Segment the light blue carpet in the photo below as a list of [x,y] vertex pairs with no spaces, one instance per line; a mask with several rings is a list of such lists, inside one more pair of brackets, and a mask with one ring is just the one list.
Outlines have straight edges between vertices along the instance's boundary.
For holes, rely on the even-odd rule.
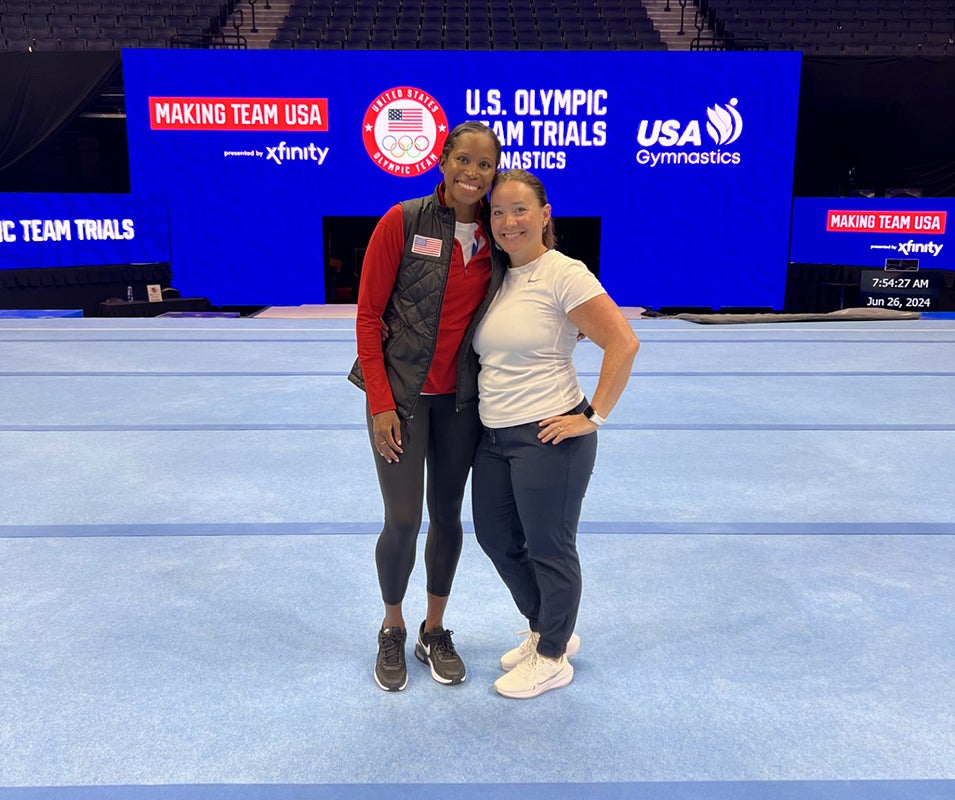
[[[344,380],[355,350],[350,320],[156,320],[0,320],[0,798],[139,800],[143,798],[252,798],[491,797],[552,798],[949,798],[955,796],[955,400],[955,328],[949,320],[708,327],[673,320],[636,321],[643,344],[630,388],[604,430],[579,536],[585,579],[574,684],[530,702],[506,701],[491,690],[499,658],[523,623],[469,534],[447,619],[470,671],[464,686],[441,687],[412,658],[409,690],[388,696],[370,678],[381,611],[372,558],[382,510],[362,422],[362,394]],[[405,606],[410,620],[424,612],[421,559]],[[599,350],[584,342],[577,363],[591,388],[599,365]]]

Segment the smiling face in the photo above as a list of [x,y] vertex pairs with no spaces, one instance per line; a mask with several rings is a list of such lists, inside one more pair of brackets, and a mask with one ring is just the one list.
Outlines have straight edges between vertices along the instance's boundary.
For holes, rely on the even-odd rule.
[[510,257],[512,267],[522,266],[539,257],[548,250],[543,240],[545,227],[550,221],[550,204],[543,204],[531,185],[519,180],[505,180],[495,185],[490,198],[491,228],[495,241]]
[[495,141],[490,134],[466,132],[459,135],[449,153],[441,157],[439,167],[444,176],[444,200],[446,205],[454,209],[458,221],[471,222],[475,220],[477,207],[479,203],[486,195],[496,172],[497,164],[497,149]]

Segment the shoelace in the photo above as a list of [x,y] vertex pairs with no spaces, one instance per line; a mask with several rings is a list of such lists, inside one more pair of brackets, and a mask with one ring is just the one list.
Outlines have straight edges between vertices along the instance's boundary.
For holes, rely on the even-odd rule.
[[443,630],[442,633],[432,636],[433,647],[439,659],[453,659],[458,657],[451,637],[454,631],[450,630]]
[[401,633],[392,633],[384,635],[381,645],[384,656],[384,660],[387,665],[396,665],[400,664],[402,649]]
[[526,636],[526,637],[519,647],[519,654],[525,658],[532,653],[536,651],[536,647],[539,640],[539,634],[533,632],[528,629],[517,633],[518,636]]
[[516,667],[523,674],[530,675],[537,671],[541,660],[539,653],[535,650]]

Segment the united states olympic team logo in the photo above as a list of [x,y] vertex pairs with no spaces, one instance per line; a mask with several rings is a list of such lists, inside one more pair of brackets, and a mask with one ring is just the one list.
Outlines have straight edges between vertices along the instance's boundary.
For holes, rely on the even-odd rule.
[[374,162],[388,173],[403,177],[410,177],[422,174],[437,164],[448,133],[447,118],[439,103],[426,92],[413,87],[396,87],[380,94],[368,107],[363,120],[363,139],[366,150]]

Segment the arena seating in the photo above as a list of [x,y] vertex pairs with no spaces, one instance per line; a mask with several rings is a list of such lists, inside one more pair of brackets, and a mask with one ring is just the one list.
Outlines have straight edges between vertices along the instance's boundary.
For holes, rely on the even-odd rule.
[[57,0],[53,2],[37,2],[33,0],[6,0],[0,7],[0,50],[14,51],[29,50],[111,50],[126,47],[169,47],[181,40],[200,45],[220,30],[235,2],[223,0],[109,0],[102,2],[91,0]]
[[[398,49],[667,49],[642,6],[634,0],[525,0],[296,0],[270,43],[272,48]],[[59,0],[50,3],[33,0],[8,0],[0,6],[0,50],[108,50],[129,47],[212,46],[234,8],[248,8],[248,0]]]
[[515,0],[340,0],[296,0],[270,45],[274,48],[365,49],[476,49],[481,50],[554,49],[666,49],[643,7],[633,0],[546,0],[532,3]]
[[751,49],[758,42],[768,49],[796,49],[808,54],[835,55],[935,55],[955,55],[955,0],[698,0],[700,18],[721,48]]
[[[561,50],[667,49],[639,0],[294,0],[267,46],[278,49],[394,49]],[[697,33],[693,49],[797,49],[811,55],[955,55],[955,0],[688,0],[695,14]],[[0,50],[111,50],[126,47],[216,47],[227,32],[241,40],[242,11],[259,0],[7,0],[0,4]],[[236,19],[226,21],[237,8]]]

